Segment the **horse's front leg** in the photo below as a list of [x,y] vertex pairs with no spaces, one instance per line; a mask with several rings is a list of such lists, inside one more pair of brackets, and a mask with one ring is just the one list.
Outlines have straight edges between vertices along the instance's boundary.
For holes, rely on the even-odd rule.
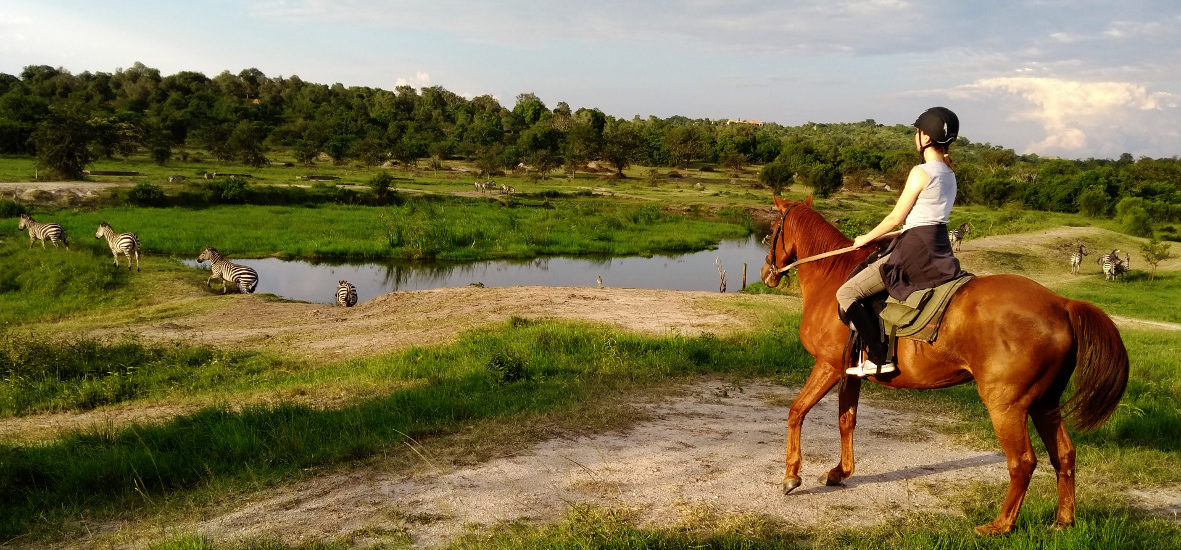
[[785,468],[783,487],[784,494],[789,493],[801,484],[799,473],[802,462],[800,441],[803,421],[809,410],[837,383],[841,375],[839,369],[818,361],[812,368],[811,374],[790,408],[787,424],[787,434]]
[[854,469],[853,434],[856,424],[856,412],[861,384],[861,378],[854,376],[843,376],[841,380],[838,396],[839,406],[839,413],[838,420],[841,439],[841,452],[839,464],[820,478],[821,482],[829,486],[838,485],[844,480],[852,476]]

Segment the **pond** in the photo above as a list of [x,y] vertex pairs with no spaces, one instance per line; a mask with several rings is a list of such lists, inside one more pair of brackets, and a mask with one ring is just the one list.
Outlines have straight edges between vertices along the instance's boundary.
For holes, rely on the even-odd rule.
[[[282,260],[277,258],[233,259],[235,263],[250,266],[258,272],[260,280],[256,292],[274,294],[287,299],[326,304],[334,303],[338,280],[346,280],[355,285],[361,302],[382,294],[402,290],[420,290],[480,283],[487,287],[522,286],[597,286],[597,277],[602,277],[603,287],[718,291],[720,278],[715,261],[719,261],[727,276],[727,292],[741,291],[743,264],[747,265],[749,283],[756,281],[767,250],[758,237],[751,236],[745,239],[721,241],[716,249],[675,255],[594,258],[550,257],[527,260],[502,260],[467,263],[407,262],[337,264]],[[186,259],[185,264],[208,270],[207,265]]]

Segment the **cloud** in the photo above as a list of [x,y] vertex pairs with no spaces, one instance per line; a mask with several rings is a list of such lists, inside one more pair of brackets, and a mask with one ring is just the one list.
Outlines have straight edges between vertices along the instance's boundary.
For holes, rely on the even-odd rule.
[[428,72],[419,71],[415,73],[414,77],[409,78],[405,77],[400,77],[395,80],[395,87],[402,86],[409,86],[420,89],[422,88],[431,86],[431,78]]
[[[1028,152],[1068,156],[1097,155],[1113,156],[1129,149],[1129,144],[1150,143],[1164,136],[1175,135],[1171,121],[1175,121],[1178,107],[1178,96],[1167,92],[1151,91],[1141,84],[1115,81],[1091,82],[1043,77],[1003,77],[982,79],[954,90],[954,94],[964,98],[1009,100],[1010,106],[1013,99],[1021,100],[1012,111],[1014,120],[1034,122],[1041,127],[1045,135],[1028,146]],[[1176,143],[1158,144],[1159,149],[1175,147]]]

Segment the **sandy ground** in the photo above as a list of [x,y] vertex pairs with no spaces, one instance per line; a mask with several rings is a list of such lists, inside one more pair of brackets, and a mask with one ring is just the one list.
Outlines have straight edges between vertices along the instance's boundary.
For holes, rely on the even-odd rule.
[[1004,458],[998,452],[969,449],[953,443],[930,428],[941,420],[927,414],[893,412],[868,403],[860,408],[859,448],[863,453],[857,475],[843,487],[825,487],[816,480],[840,458],[834,394],[823,400],[805,424],[805,485],[786,497],[781,491],[785,407],[796,391],[761,381],[740,387],[711,379],[685,388],[670,399],[638,404],[650,418],[623,431],[554,438],[472,467],[441,468],[427,456],[416,472],[363,469],[324,476],[269,492],[205,521],[173,527],[173,533],[205,533],[217,540],[275,538],[293,543],[317,540],[347,540],[359,545],[410,540],[414,545],[433,546],[496,524],[521,521],[544,522],[559,521],[571,507],[586,505],[625,511],[638,525],[668,527],[702,516],[763,516],[798,526],[876,524],[915,511],[941,512],[946,506],[939,495],[951,483],[1005,479]]

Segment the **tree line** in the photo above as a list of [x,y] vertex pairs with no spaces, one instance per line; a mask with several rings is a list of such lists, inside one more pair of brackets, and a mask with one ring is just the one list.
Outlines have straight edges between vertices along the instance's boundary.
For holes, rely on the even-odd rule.
[[[741,171],[757,167],[760,181],[777,191],[791,183],[804,183],[823,196],[843,188],[889,185],[897,189],[916,160],[910,126],[858,122],[793,126],[681,117],[616,118],[596,108],[572,108],[563,101],[550,108],[533,93],[520,93],[509,107],[488,94],[467,99],[438,86],[386,89],[305,82],[297,76],[269,78],[256,68],[209,77],[189,70],[166,76],[138,62],[113,73],[71,72],[47,66],[28,66],[18,75],[0,74],[0,154],[33,155],[50,176],[77,180],[95,159],[145,155],[164,165],[189,148],[202,148],[219,161],[261,166],[279,151],[309,165],[326,155],[335,163],[351,162],[371,167],[391,161],[412,165],[425,161],[437,165],[448,159],[464,159],[490,175],[525,165],[542,177],[558,171],[573,175],[595,160],[609,166],[620,176],[633,165],[674,167],[705,166]],[[952,151],[960,186],[960,202],[996,206],[1014,204],[1035,209],[1120,217],[1132,233],[1147,235],[1155,228],[1176,235],[1174,228],[1161,226],[1181,218],[1181,162],[1176,158],[1133,158],[1072,160],[1016,154],[1013,150],[960,138]]]

